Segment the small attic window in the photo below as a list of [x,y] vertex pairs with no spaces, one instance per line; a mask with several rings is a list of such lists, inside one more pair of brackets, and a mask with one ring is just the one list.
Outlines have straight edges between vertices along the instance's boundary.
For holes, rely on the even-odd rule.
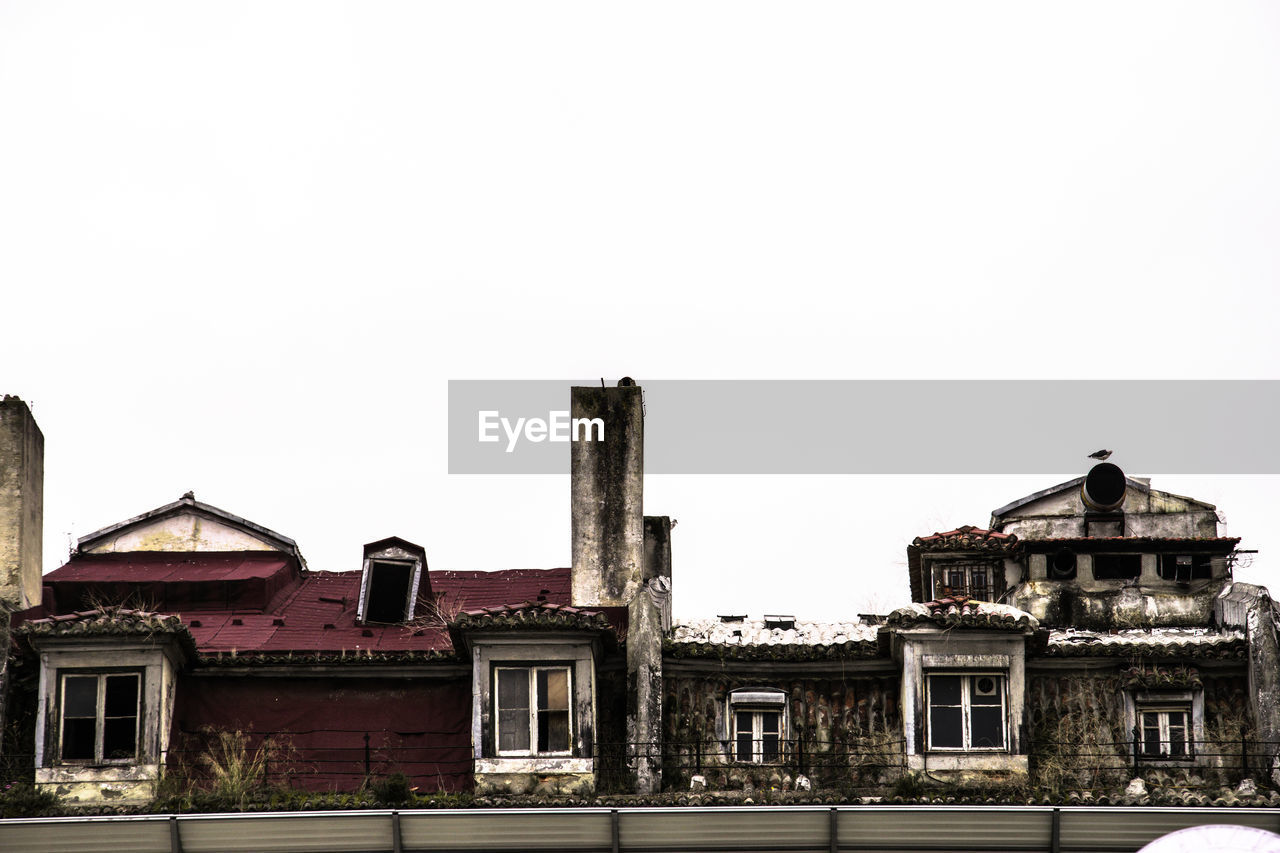
[[404,621],[408,618],[410,595],[415,565],[407,561],[372,560],[369,567],[366,597],[364,610],[366,622],[396,623]]
[[391,537],[364,546],[364,557],[357,617],[358,622],[392,624],[407,622],[414,617],[419,600],[433,601],[425,551],[422,547],[397,537]]
[[790,630],[795,629],[796,617],[788,615],[764,615],[765,628],[769,629]]

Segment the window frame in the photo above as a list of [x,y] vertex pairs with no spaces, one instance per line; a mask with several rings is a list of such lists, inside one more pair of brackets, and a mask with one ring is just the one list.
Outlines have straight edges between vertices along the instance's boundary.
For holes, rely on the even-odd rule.
[[[362,623],[385,625],[401,624],[412,618],[414,601],[420,579],[421,564],[415,559],[398,557],[370,556],[367,560],[361,600],[360,617]],[[408,578],[404,601],[399,611],[400,617],[392,621],[374,619],[370,612],[374,597],[375,575],[380,564],[408,569]]]
[[[934,597],[939,598],[949,595],[962,595],[973,597],[977,594],[985,596],[977,600],[994,600],[996,596],[996,567],[985,563],[962,561],[947,561],[934,563]],[[958,588],[951,581],[955,575],[963,575],[963,584]],[[974,584],[974,577],[979,573],[985,579],[982,584]]]
[[[934,670],[925,673],[924,718],[926,734],[925,744],[927,751],[955,754],[1001,754],[1011,752],[1010,742],[1009,673],[1000,671]],[[972,729],[972,704],[971,687],[974,680],[981,677],[993,677],[999,687],[1000,699],[1002,745],[997,747],[975,746],[971,745]],[[961,679],[961,704],[957,706],[948,704],[937,707],[961,707],[962,746],[939,746],[934,744],[933,707],[933,678],[956,677]]]
[[[576,731],[574,708],[575,704],[574,664],[570,662],[553,662],[530,664],[495,662],[492,667],[491,684],[493,755],[500,758],[517,757],[573,757]],[[539,729],[539,704],[537,692],[537,673],[553,671],[565,672],[566,678],[567,720],[567,749],[541,751],[537,749]],[[525,749],[505,750],[501,748],[501,712],[499,678],[503,670],[527,673],[528,683],[529,748]]]
[[[145,670],[132,668],[85,669],[77,668],[60,668],[57,672],[57,726],[56,745],[52,765],[73,766],[127,766],[142,763],[146,683]],[[66,731],[66,695],[67,681],[71,678],[96,678],[96,688],[94,726],[94,755],[89,758],[64,758]],[[132,676],[136,679],[134,718],[134,751],[132,756],[124,758],[109,758],[105,756],[106,740],[106,680],[111,677]],[[81,717],[72,719],[88,719]]]
[[[1194,762],[1196,758],[1193,707],[1191,701],[1148,701],[1135,703],[1135,718],[1137,758],[1141,761],[1176,762]],[[1183,714],[1182,731],[1182,744],[1184,751],[1180,756],[1165,750],[1172,746],[1173,742],[1169,735],[1170,725],[1169,714]],[[1158,714],[1157,728],[1160,738],[1158,742],[1161,751],[1156,753],[1148,752],[1147,745],[1145,718],[1147,714]]]
[[[737,763],[750,764],[777,764],[784,762],[785,748],[783,713],[781,707],[770,707],[754,705],[734,705],[732,710],[730,746],[732,750],[732,760]],[[739,715],[749,715],[751,720],[751,756],[743,759],[739,746],[739,736],[742,732],[739,726]],[[766,714],[776,718],[776,730],[773,734],[777,737],[776,753],[770,758],[766,758],[765,745],[764,718]]]

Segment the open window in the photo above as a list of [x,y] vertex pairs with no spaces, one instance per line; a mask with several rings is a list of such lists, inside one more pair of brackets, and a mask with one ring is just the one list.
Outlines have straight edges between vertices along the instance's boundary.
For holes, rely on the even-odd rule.
[[495,716],[498,722],[497,735],[497,752],[499,756],[545,756],[570,755],[572,751],[571,667],[565,666],[495,667]]
[[389,624],[402,623],[414,619],[417,601],[421,596],[430,599],[431,593],[424,548],[396,537],[365,545],[358,615],[358,621]]
[[779,689],[740,689],[730,693],[728,702],[729,738],[732,760],[753,763],[775,763],[783,760],[785,739],[785,694]]
[[1159,569],[1159,575],[1162,579],[1183,582],[1195,580],[1210,579],[1212,574],[1211,556],[1206,554],[1165,554],[1160,556]]
[[110,763],[132,763],[138,759],[139,725],[142,691],[142,674],[137,672],[86,673],[82,672],[63,672],[61,676],[60,692],[59,761],[65,763],[105,764]]
[[1002,673],[947,673],[927,676],[928,731],[928,749],[933,750],[978,751],[1005,751],[1008,747],[1007,728],[1006,676]]
[[1093,554],[1093,577],[1098,580],[1126,580],[1139,578],[1141,571],[1142,555],[1134,553],[1114,553],[1110,554]]

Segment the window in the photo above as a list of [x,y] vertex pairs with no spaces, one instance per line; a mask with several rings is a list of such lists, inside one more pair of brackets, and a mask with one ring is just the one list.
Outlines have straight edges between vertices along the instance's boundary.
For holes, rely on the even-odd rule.
[[410,589],[415,566],[412,562],[377,560],[371,562],[369,573],[369,586],[367,597],[366,621],[372,622],[393,623],[404,621],[407,617]]
[[499,755],[567,755],[571,752],[570,672],[567,666],[545,667],[497,668],[496,676],[497,751]]
[[1194,755],[1191,746],[1191,710],[1189,705],[1179,704],[1165,707],[1139,706],[1137,715],[1139,728],[1138,737],[1140,758],[1191,759]]
[[772,763],[780,760],[781,750],[781,712],[776,710],[734,710],[734,760],[743,762]]
[[729,738],[731,758],[735,761],[757,763],[774,763],[782,760],[785,735],[785,692],[774,688],[740,688],[731,692],[728,698]]
[[992,593],[992,572],[990,566],[982,565],[959,564],[947,566],[940,571],[940,580],[936,594],[939,598],[946,595],[966,595],[979,600],[988,600]]
[[1005,676],[1001,674],[970,674],[930,675],[927,682],[929,715],[928,734],[930,749],[971,751],[988,750],[1003,750],[1007,749],[1006,730]]
[[60,761],[65,762],[106,763],[136,761],[138,752],[138,731],[141,678],[140,673],[122,673],[80,674],[66,673],[61,678],[61,694]]
[[1207,579],[1212,577],[1211,557],[1207,555],[1173,555],[1167,554],[1160,557],[1159,576],[1164,580],[1185,581]]
[[1101,580],[1106,579],[1110,580],[1135,579],[1139,577],[1141,572],[1141,554],[1094,554],[1093,559],[1093,575],[1095,579]]

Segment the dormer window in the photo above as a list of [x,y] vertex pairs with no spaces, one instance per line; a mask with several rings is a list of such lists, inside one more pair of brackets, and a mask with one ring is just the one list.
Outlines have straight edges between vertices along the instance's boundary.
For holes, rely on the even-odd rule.
[[941,598],[950,595],[966,595],[977,600],[990,600],[993,592],[993,576],[992,567],[987,564],[965,563],[940,564],[935,570],[936,585],[935,596]]
[[370,565],[365,621],[388,623],[405,621],[409,613],[410,595],[415,564],[408,562],[384,560],[374,560]]
[[420,597],[430,598],[430,586],[424,548],[395,537],[365,545],[358,618],[362,622],[395,624],[409,621],[415,617],[416,603]]

